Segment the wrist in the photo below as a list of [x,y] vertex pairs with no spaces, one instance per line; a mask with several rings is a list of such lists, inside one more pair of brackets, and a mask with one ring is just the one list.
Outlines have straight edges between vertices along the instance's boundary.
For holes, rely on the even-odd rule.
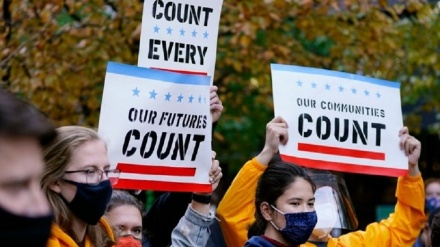
[[210,204],[211,200],[211,194],[204,194],[198,193],[200,194],[194,193],[192,193],[192,200],[196,202],[198,202],[204,204]]
[[272,158],[276,152],[275,152],[269,148],[265,147],[264,147],[262,151],[260,153],[256,158],[259,163],[267,166]]

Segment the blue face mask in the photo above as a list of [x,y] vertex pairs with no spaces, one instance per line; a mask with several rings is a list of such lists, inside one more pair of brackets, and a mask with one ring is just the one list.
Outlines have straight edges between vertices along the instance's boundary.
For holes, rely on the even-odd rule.
[[429,213],[431,212],[435,209],[440,207],[440,199],[434,197],[431,197],[427,198],[425,202],[425,206]]
[[311,235],[314,228],[317,223],[317,215],[315,211],[308,212],[292,213],[284,213],[279,210],[276,207],[270,206],[285,217],[286,221],[286,225],[283,229],[279,229],[271,220],[271,224],[279,231],[286,241],[290,243],[291,245],[296,246],[305,243]]

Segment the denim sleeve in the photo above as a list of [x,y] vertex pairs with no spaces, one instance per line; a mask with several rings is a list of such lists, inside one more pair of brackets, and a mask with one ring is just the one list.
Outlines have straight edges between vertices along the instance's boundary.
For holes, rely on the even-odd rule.
[[180,220],[178,224],[172,232],[172,243],[171,247],[191,247],[195,246],[202,247],[206,246],[208,240],[210,235],[209,225],[210,225],[214,217],[214,216],[211,212],[208,216],[197,213],[189,204],[184,216]]

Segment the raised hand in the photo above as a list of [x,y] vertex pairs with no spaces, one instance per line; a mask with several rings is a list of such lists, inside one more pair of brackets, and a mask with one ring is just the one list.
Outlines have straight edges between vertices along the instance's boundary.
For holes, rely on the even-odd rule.
[[266,134],[265,145],[261,153],[257,156],[257,160],[262,164],[267,165],[274,155],[278,152],[280,144],[285,145],[288,141],[288,134],[287,130],[288,126],[286,121],[282,117],[278,116],[271,120],[266,126]]
[[218,87],[216,86],[211,86],[210,91],[210,110],[212,118],[212,122],[214,123],[217,122],[220,117],[223,110],[223,106],[222,103],[217,94]]
[[419,173],[418,162],[421,152],[421,143],[414,137],[410,135],[409,136],[409,131],[407,127],[404,127],[400,129],[399,133],[400,141],[399,143],[400,149],[404,151],[405,155],[409,156],[408,157],[408,162],[409,174],[412,176],[417,176]]

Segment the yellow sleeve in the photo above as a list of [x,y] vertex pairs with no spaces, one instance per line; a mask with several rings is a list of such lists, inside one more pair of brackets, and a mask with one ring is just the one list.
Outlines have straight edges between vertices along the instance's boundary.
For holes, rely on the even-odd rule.
[[357,231],[343,235],[338,238],[330,238],[327,247],[361,246],[365,247],[369,246],[373,247],[380,246],[406,246],[411,247],[414,243],[425,223],[424,204],[425,197],[424,190],[424,183],[420,174],[416,177],[407,176],[399,178],[396,191],[397,202],[394,213],[390,214],[389,218],[381,221],[369,224],[365,231]]
[[258,180],[261,174],[263,173],[267,166],[260,164],[254,157],[242,167],[225,194],[218,207],[217,211],[217,215],[220,220],[220,224],[227,246],[235,247],[239,247],[243,246],[247,240],[247,236],[248,226],[255,221],[255,208],[254,204],[255,200],[255,194]]

